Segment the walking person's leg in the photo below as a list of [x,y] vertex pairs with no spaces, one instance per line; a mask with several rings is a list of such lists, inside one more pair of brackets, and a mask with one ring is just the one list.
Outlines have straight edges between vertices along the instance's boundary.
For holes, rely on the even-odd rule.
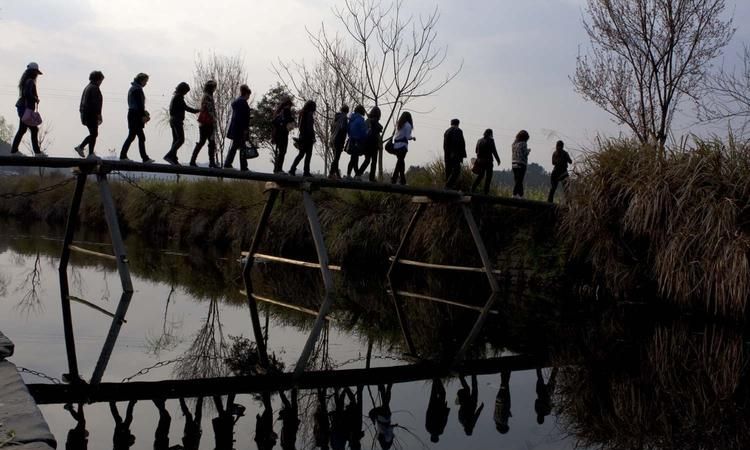
[[514,180],[513,196],[516,197],[514,196],[520,195],[521,190],[520,187],[522,184],[522,180],[520,172],[521,168],[514,167],[512,169]]
[[236,154],[240,147],[241,141],[240,139],[233,140],[229,150],[228,151],[224,163],[223,168],[233,168],[232,165]]
[[309,142],[303,146],[305,155],[304,164],[303,176],[311,176],[310,167],[311,159],[313,150],[314,142]]
[[26,124],[20,121],[19,125],[19,129],[14,137],[11,148],[11,154],[18,153],[21,140],[29,128]]
[[38,138],[39,128],[38,126],[30,126],[29,128],[28,126],[31,136],[31,140],[33,152],[38,155],[39,154],[41,154],[41,151]]
[[329,177],[333,178],[338,176],[340,178],[339,162],[340,164],[340,157],[343,150],[343,147],[335,145],[333,149],[334,155],[331,164],[329,172]]
[[276,158],[274,162],[274,173],[283,172],[283,164],[287,150],[288,144],[288,137],[285,138],[277,139],[276,146],[277,153]]
[[200,151],[204,145],[207,141],[209,136],[209,132],[208,127],[204,126],[199,126],[199,140],[196,144],[193,151],[189,165],[192,166],[197,166],[196,161]]
[[[86,124],[89,132],[89,136],[85,139],[88,145],[88,154],[89,156],[94,154],[96,143],[98,136],[98,123],[97,122]],[[82,148],[86,145],[82,143],[81,147]]]
[[207,139],[208,143],[209,165],[210,168],[217,168],[218,166],[216,160],[217,147],[216,144],[213,126],[209,131],[209,135]]
[[131,144],[135,140],[137,131],[129,128],[128,135],[122,147],[120,154],[120,159],[127,159],[127,154]]
[[375,182],[376,180],[377,165],[378,157],[377,149],[371,156],[370,168],[369,179],[371,182]]
[[350,155],[350,159],[347,170],[347,176],[349,179],[352,175],[353,172],[356,176],[357,174],[358,168],[358,164],[359,156],[355,154]]
[[526,166],[524,165],[520,170],[520,177],[519,185],[520,197],[524,198],[524,179],[526,171]]
[[558,181],[557,176],[553,174],[550,178],[551,186],[548,197],[548,202],[553,204],[554,200],[554,196],[558,185]]
[[291,167],[290,166],[289,174],[291,175],[295,175],[297,166],[298,166],[299,162],[301,162],[305,155],[305,153],[302,147],[299,148],[298,154],[293,161],[293,163]]
[[488,166],[485,170],[485,179],[484,190],[484,194],[488,195],[490,191],[493,175],[493,168],[492,166]]
[[139,153],[141,158],[143,162],[154,162],[149,157],[146,152],[145,143],[146,139],[144,129],[140,128],[137,132],[138,143]]
[[471,187],[471,192],[475,192],[477,188],[480,184],[485,175],[485,170],[482,170],[477,176]]

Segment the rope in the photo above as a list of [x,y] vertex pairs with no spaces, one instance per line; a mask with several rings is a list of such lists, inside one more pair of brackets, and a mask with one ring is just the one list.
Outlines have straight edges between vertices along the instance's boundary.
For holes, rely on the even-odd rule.
[[14,192],[4,193],[0,194],[0,199],[7,200],[17,198],[26,198],[37,195],[53,191],[62,187],[76,180],[75,176],[65,179],[62,181],[52,185],[36,189],[36,190],[24,192]]

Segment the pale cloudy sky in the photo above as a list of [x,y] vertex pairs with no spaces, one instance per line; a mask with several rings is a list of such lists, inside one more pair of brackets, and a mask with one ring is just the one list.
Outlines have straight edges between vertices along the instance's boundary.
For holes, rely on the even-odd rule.
[[[314,61],[314,53],[306,37],[305,27],[316,31],[321,23],[336,27],[331,11],[337,0],[0,0],[0,50],[5,58],[0,69],[0,114],[15,122],[16,83],[27,63],[36,60],[44,74],[38,81],[41,114],[52,127],[50,155],[75,156],[72,149],[86,134],[77,117],[80,94],[92,69],[102,70],[106,77],[102,90],[105,98],[104,115],[97,152],[120,147],[126,135],[126,93],[133,76],[140,71],[151,75],[146,91],[148,109],[154,111],[167,105],[177,82],[191,80],[196,53],[213,51],[229,55],[240,53],[245,59],[251,87],[258,98],[277,81],[270,65],[278,59]],[[406,164],[422,164],[441,155],[442,133],[454,116],[460,118],[470,148],[485,128],[494,128],[503,167],[508,167],[513,136],[523,127],[532,134],[530,160],[550,168],[550,156],[556,139],[563,139],[573,154],[589,146],[598,132],[609,136],[621,131],[604,112],[583,101],[573,90],[569,77],[574,71],[577,52],[589,44],[581,25],[584,0],[403,0],[407,11],[426,11],[437,5],[441,12],[437,39],[449,48],[446,71],[465,63],[459,77],[435,96],[413,104],[416,142],[411,145]],[[750,1],[729,2],[738,30],[732,45],[725,51],[724,62],[732,66],[742,42],[750,43]],[[170,143],[170,131],[152,122],[146,128],[149,155],[160,162]],[[267,154],[250,163],[255,170],[270,170]],[[187,162],[195,138],[189,137],[179,156]],[[675,128],[683,133],[691,119],[684,114]],[[322,160],[314,157],[313,170],[322,170]],[[395,161],[386,160],[386,168],[391,169]]]

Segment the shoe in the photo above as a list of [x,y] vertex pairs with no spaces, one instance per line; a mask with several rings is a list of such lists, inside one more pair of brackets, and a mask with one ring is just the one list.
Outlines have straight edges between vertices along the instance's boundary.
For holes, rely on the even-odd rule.
[[28,156],[24,154],[19,151],[15,151],[10,153],[10,156],[15,157],[25,157]]
[[243,172],[249,172],[251,171],[247,168],[241,168],[240,171]]
[[150,158],[148,158],[142,161],[144,162],[142,163],[146,164],[150,164],[155,162],[156,161]]
[[220,168],[214,163],[209,163],[209,168],[215,168],[213,169]]
[[197,163],[194,161],[190,161],[189,164],[190,167],[198,167]]
[[291,176],[295,176],[296,172],[296,170],[294,169],[290,169],[288,173]]
[[78,155],[82,158],[86,157],[85,156],[83,148],[79,145],[79,146],[74,147],[74,149]]
[[166,156],[162,158],[171,165],[179,166],[180,165],[177,159],[178,158],[176,158],[172,156]]
[[45,153],[46,152],[41,151],[37,153],[35,153],[34,157],[45,158],[49,156]]

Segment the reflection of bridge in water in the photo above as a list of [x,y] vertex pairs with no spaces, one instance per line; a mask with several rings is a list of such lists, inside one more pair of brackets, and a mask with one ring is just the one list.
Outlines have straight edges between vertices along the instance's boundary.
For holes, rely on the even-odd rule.
[[[497,278],[472,211],[471,205],[500,205],[529,209],[550,209],[549,203],[483,195],[467,195],[457,191],[352,181],[177,166],[155,165],[97,159],[49,158],[41,159],[0,157],[0,165],[74,169],[76,184],[67,221],[60,259],[59,270],[68,371],[64,377],[71,385],[29,385],[39,402],[101,401],[148,398],[154,391],[171,398],[246,392],[277,391],[293,387],[348,386],[355,384],[377,384],[429,379],[457,371],[461,373],[493,373],[539,367],[542,362],[526,356],[511,356],[478,361],[464,361],[465,355],[478,336],[500,292]],[[250,377],[115,384],[101,382],[133,295],[128,256],[121,234],[117,213],[108,182],[108,175],[113,172],[144,172],[265,182],[267,199],[255,229],[254,237],[243,261],[243,280],[260,367],[270,369],[269,362],[250,274],[256,258],[319,269],[323,280],[324,295],[313,325],[293,371],[289,373],[259,375]],[[410,356],[418,358],[403,309],[401,299],[410,295],[394,286],[393,275],[401,263],[430,269],[478,272],[486,275],[491,293],[482,307],[470,307],[478,312],[478,316],[457,352],[443,365],[426,362],[397,367],[339,370],[332,372],[305,372],[310,356],[319,337],[335,297],[332,273],[337,267],[330,264],[316,205],[311,193],[323,189],[338,189],[379,192],[411,196],[416,207],[391,262],[387,277],[389,291]],[[90,380],[86,383],[79,374],[70,301],[82,301],[69,295],[68,266],[71,252],[79,252],[116,261],[123,290],[107,336]],[[482,263],[481,268],[422,263],[405,259],[405,249],[425,210],[432,204],[452,205],[461,209]],[[300,261],[259,254],[258,249],[279,194],[286,190],[299,190],[317,255],[317,262]],[[114,254],[107,254],[73,244],[77,218],[86,183],[90,176],[96,180]],[[456,306],[468,306],[448,301]]]

